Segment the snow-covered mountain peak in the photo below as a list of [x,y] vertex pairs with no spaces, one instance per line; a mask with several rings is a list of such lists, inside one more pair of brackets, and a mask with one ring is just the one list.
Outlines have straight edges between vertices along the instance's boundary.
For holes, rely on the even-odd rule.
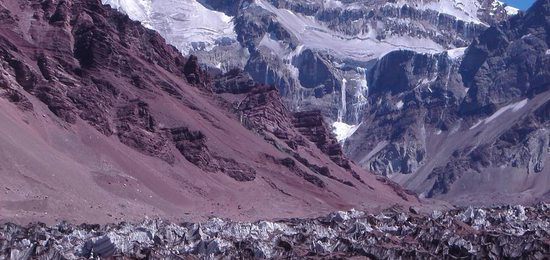
[[437,12],[446,14],[451,15],[462,21],[483,24],[483,23],[478,16],[478,12],[482,6],[481,2],[477,0],[425,0],[419,1],[403,0],[399,0],[395,3],[388,2],[387,5],[391,5],[401,7],[407,5],[420,10],[432,10]]

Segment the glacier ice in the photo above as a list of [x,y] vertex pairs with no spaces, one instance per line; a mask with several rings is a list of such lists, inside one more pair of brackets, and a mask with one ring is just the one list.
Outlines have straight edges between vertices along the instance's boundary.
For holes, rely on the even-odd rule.
[[207,8],[195,0],[116,0],[103,0],[103,4],[108,4],[112,7],[127,14],[131,19],[140,21],[146,26],[159,32],[168,42],[176,47],[184,54],[188,54],[196,50],[207,50],[211,49],[220,41],[226,38],[236,41],[236,34],[234,29],[233,18],[221,12],[214,11]]

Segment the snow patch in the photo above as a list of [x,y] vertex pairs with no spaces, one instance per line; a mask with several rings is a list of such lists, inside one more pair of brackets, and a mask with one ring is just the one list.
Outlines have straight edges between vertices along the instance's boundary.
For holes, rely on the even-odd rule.
[[450,59],[455,60],[459,59],[463,57],[467,48],[468,47],[461,47],[463,48],[458,48],[447,50],[447,54]]
[[505,9],[508,15],[517,15],[519,13],[519,9],[511,6],[506,6]]
[[545,55],[550,55],[550,49],[547,49],[545,53]]
[[396,108],[400,110],[404,107],[404,103],[401,99],[400,101],[396,103]]
[[471,127],[470,129],[473,129],[482,124],[482,123],[487,124],[491,122],[503,114],[508,111],[514,112],[514,113],[519,111],[521,109],[528,103],[528,99],[527,99],[522,100],[522,101],[505,106],[501,108],[492,115],[489,117],[485,119],[480,121]]
[[417,86],[414,88],[418,88],[422,86],[428,86],[428,90],[430,91],[431,94],[433,92],[431,88],[430,89],[430,84],[436,81],[437,79],[437,75],[435,75],[431,78],[424,78],[418,82]]
[[324,0],[323,3],[323,8],[330,9],[340,8],[344,6],[343,5],[340,1],[336,0]]
[[[481,24],[485,24],[477,16],[477,14],[481,7],[482,7],[480,1],[476,0],[439,0],[435,1],[431,1],[429,2],[425,1],[420,5],[415,5],[414,8],[421,10],[430,10],[445,14],[447,14],[455,17],[459,20],[469,23]],[[400,8],[406,5],[410,6],[410,0],[399,0],[395,3],[389,3],[385,4]]]
[[268,35],[270,34],[266,34],[262,39],[259,44],[259,46],[263,46],[269,49],[276,55],[280,57],[284,56],[285,49],[283,45],[278,41],[273,39]]
[[474,129],[479,126],[485,121],[483,120],[481,120],[479,121],[471,127],[470,126],[470,130]]
[[496,7],[503,6],[507,14],[511,16],[516,15],[519,13],[519,9],[512,6],[510,6],[506,4],[501,1],[494,1],[492,4],[492,6],[496,8]]
[[484,121],[486,125],[488,123],[489,123],[501,115],[505,112],[509,110],[513,111],[511,112],[516,112],[518,111],[526,105],[528,101],[528,99],[525,99],[521,101],[516,103],[505,106],[500,109],[491,116]]
[[349,125],[343,122],[334,122],[332,126],[333,128],[333,132],[336,136],[336,138],[339,142],[343,142],[354,134],[360,126],[362,124],[354,125]]

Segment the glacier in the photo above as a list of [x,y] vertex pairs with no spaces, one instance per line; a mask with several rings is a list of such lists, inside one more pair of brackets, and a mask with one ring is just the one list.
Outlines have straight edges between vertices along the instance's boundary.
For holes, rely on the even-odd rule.
[[274,6],[266,0],[256,0],[255,4],[275,15],[277,21],[289,32],[296,38],[299,43],[309,49],[324,51],[328,52],[343,59],[353,59],[359,61],[368,61],[379,58],[390,50],[404,49],[408,49],[424,53],[440,53],[446,49],[435,41],[407,36],[392,36],[382,40],[376,39],[376,35],[371,33],[353,36],[346,35],[335,31],[318,21],[313,17],[295,13],[287,9],[278,8]]
[[194,51],[208,51],[215,47],[221,41],[226,40],[236,41],[236,34],[234,28],[233,18],[221,12],[210,10],[195,0],[164,0],[160,1],[146,0],[103,0],[103,4],[107,4],[116,9],[128,15],[132,20],[141,21],[146,27],[158,31],[168,42],[176,47],[184,54],[190,54]]

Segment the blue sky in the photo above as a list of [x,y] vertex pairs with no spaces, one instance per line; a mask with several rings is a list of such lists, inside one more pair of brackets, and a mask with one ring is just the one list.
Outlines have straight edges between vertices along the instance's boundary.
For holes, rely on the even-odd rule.
[[531,6],[535,1],[536,0],[506,0],[502,1],[505,2],[510,5],[521,9],[525,10]]

